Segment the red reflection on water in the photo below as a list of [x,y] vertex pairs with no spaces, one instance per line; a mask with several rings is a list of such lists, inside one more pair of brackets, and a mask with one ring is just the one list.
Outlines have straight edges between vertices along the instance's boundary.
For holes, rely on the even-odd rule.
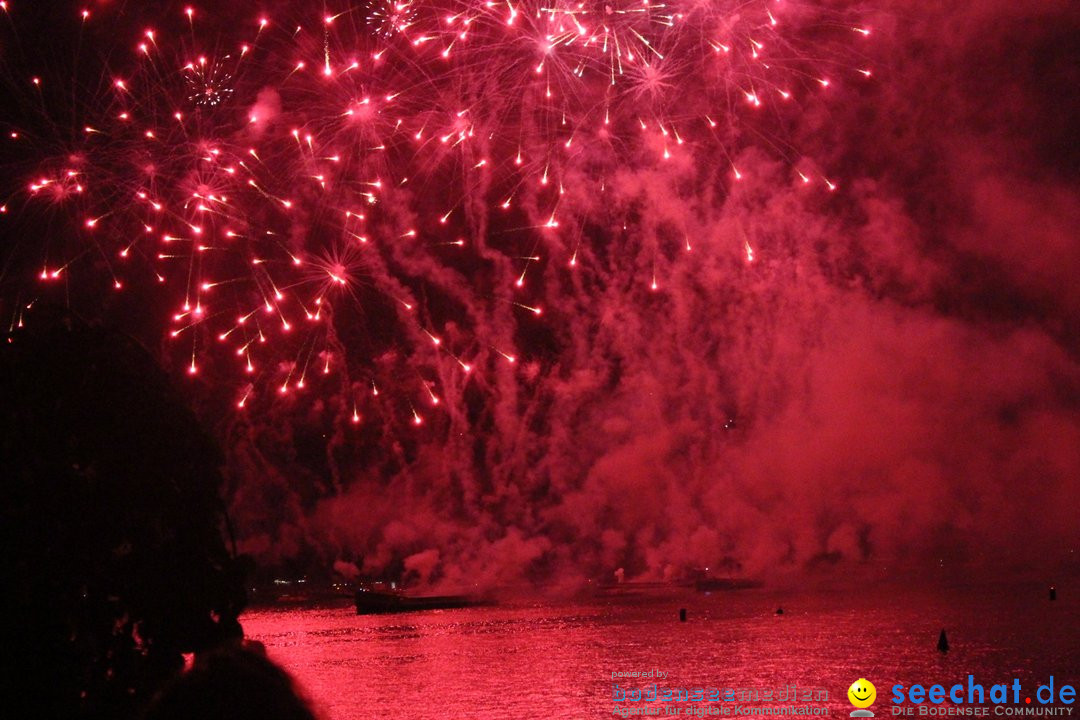
[[[612,672],[647,669],[662,669],[672,684],[735,687],[818,687],[828,689],[830,712],[845,715],[850,709],[844,692],[855,679],[863,676],[877,683],[880,692],[894,682],[929,682],[975,674],[993,683],[998,676],[1018,677],[1025,685],[1053,674],[1063,681],[1080,666],[1080,639],[1074,601],[1047,603],[1044,590],[982,588],[934,593],[863,592],[811,597],[755,591],[653,598],[636,604],[580,604],[538,607],[495,607],[382,616],[356,616],[351,607],[255,610],[242,618],[248,636],[266,643],[269,656],[291,671],[328,720],[357,720],[395,711],[420,720],[457,717],[491,720],[512,717],[604,717],[612,715]],[[947,626],[952,647],[945,657],[935,649],[940,628]],[[678,622],[678,608],[688,608],[688,622]],[[780,617],[773,613],[779,604],[787,611]]]

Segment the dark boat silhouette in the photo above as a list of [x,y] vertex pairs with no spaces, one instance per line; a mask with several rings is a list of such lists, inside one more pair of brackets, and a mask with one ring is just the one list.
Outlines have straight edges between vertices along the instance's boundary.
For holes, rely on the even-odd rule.
[[659,596],[681,591],[692,590],[705,593],[732,591],[759,588],[764,585],[759,581],[740,577],[728,578],[713,577],[702,574],[697,574],[690,577],[672,581],[631,581],[599,584],[594,590],[594,594],[600,597],[626,597],[642,595],[652,595]]
[[447,609],[456,609],[489,605],[491,602],[480,598],[462,595],[424,596],[410,596],[400,592],[384,591],[361,588],[354,594],[357,615],[372,614],[384,614]]
[[702,577],[694,580],[694,586],[697,591],[702,592],[714,592],[739,590],[760,588],[763,584],[758,581],[742,578],[724,578]]
[[597,585],[592,591],[596,597],[628,597],[642,595],[668,595],[672,591],[685,587],[685,585],[666,581],[628,581],[619,583],[605,583]]

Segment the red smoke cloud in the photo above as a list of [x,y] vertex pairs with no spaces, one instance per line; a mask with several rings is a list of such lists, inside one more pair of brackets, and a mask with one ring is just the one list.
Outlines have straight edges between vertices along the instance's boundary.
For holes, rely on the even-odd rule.
[[[875,37],[873,87],[835,87],[839,100],[809,114],[795,134],[842,184],[838,192],[807,191],[785,167],[752,150],[736,160],[745,180],[724,191],[725,162],[709,168],[677,148],[670,163],[618,173],[601,199],[567,178],[560,233],[545,235],[539,253],[570,257],[577,236],[619,236],[619,243],[582,243],[576,273],[552,262],[528,280],[541,290],[544,319],[523,319],[511,306],[484,299],[454,271],[428,266],[404,247],[394,260],[460,301],[477,335],[544,350],[465,378],[448,367],[438,378],[446,416],[404,436],[375,422],[362,441],[339,430],[322,457],[296,429],[311,419],[284,412],[232,427],[231,464],[238,485],[233,504],[248,547],[271,560],[311,551],[326,562],[353,562],[366,573],[405,571],[426,582],[468,585],[628,574],[660,578],[700,565],[765,576],[822,567],[947,567],[950,572],[1075,565],[1080,533],[1071,509],[1080,490],[1080,370],[1075,318],[1080,311],[1076,126],[1076,68],[1071,56],[1080,24],[1073,2],[904,3],[898,1],[866,9]],[[340,397],[309,412],[344,420],[352,407]],[[516,272],[501,254],[490,252],[497,276]],[[532,207],[534,225],[548,220]]]

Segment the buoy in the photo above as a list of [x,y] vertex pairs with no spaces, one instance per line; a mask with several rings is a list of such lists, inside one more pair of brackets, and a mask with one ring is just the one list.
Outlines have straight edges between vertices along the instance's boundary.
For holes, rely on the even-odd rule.
[[1049,590],[1049,600],[1051,601],[1055,601],[1056,599],[1056,588],[1052,585]]
[[687,622],[687,610],[684,608],[680,608],[679,612],[679,616],[680,622]]
[[778,607],[778,608],[775,612],[776,615],[783,615],[784,613],[784,611],[782,607]]
[[937,649],[942,653],[947,653],[949,650],[949,645],[945,629],[942,629],[938,640]]

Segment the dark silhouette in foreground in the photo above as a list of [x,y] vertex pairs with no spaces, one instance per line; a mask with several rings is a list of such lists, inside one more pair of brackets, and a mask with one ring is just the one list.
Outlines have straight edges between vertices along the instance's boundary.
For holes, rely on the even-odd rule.
[[949,644],[946,633],[945,629],[942,629],[938,639],[937,648],[939,652],[944,653],[949,652]]
[[315,720],[315,716],[304,699],[298,693],[290,676],[261,653],[235,645],[201,656],[189,671],[179,676],[156,697],[143,720]]
[[26,315],[25,327],[9,334],[0,345],[0,524],[7,538],[3,574],[11,609],[5,635],[6,679],[19,685],[5,700],[15,717],[132,718],[182,665],[182,653],[201,652],[243,635],[237,618],[244,604],[243,571],[223,541],[224,508],[219,497],[221,456],[148,353],[126,336],[86,325],[62,309],[36,308]]

